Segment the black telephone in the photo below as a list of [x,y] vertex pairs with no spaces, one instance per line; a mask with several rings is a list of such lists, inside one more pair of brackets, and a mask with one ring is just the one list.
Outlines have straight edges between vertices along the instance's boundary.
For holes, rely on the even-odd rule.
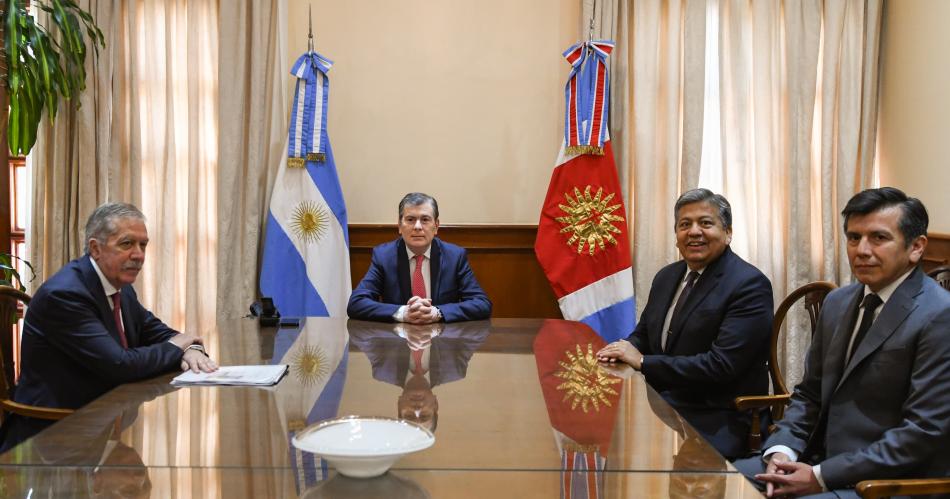
[[270,327],[277,326],[281,315],[274,305],[271,297],[261,297],[261,300],[251,304],[250,309],[251,316],[259,317],[260,324],[261,326]]

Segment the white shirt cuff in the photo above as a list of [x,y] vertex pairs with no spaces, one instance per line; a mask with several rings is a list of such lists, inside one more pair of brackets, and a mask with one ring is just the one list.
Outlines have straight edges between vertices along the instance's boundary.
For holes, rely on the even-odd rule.
[[827,492],[828,490],[822,477],[820,468],[820,464],[812,466],[812,470],[814,475],[816,479],[820,485],[823,491]]
[[393,315],[393,319],[397,322],[405,322],[405,314],[407,309],[407,305],[401,305]]
[[798,456],[797,452],[786,446],[782,445],[774,445],[766,450],[762,455],[764,461],[768,461],[771,455],[777,452],[780,452],[788,456],[791,461],[797,461]]

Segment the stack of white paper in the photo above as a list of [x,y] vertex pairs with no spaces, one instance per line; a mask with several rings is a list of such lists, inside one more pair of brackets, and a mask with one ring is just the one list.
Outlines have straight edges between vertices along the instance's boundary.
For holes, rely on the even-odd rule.
[[265,386],[272,386],[277,384],[286,373],[288,369],[288,365],[250,365],[248,366],[222,366],[217,371],[210,373],[186,371],[172,380],[170,384],[178,386],[203,385]]

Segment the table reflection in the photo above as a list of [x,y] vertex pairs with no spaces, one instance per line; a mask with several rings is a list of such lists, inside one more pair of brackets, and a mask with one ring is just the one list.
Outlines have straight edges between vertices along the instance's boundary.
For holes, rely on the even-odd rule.
[[470,359],[489,334],[489,321],[478,321],[461,323],[420,325],[402,324],[383,325],[359,321],[349,321],[348,326],[351,344],[366,355],[372,366],[372,378],[403,388],[397,400],[397,417],[415,422],[435,432],[438,425],[438,399],[433,391],[436,386],[460,380],[465,377]]
[[[404,417],[438,429],[435,446],[402,458],[391,472],[391,488],[440,495],[458,486],[480,492],[518,489],[519,495],[536,496],[608,497],[630,490],[644,497],[745,497],[746,482],[631,369],[607,369],[592,359],[603,342],[583,324],[568,321],[505,319],[424,327],[307,317],[297,329],[263,329],[250,320],[221,322],[222,360],[229,365],[286,363],[290,373],[275,387],[171,387],[170,376],[121,386],[0,457],[0,470],[13,475],[5,482],[47,490],[83,490],[82,497],[124,483],[131,492],[150,489],[154,497],[184,497],[208,490],[221,497],[292,497],[307,494],[326,494],[348,485],[321,459],[291,446],[292,437],[305,426],[345,415]],[[514,476],[529,480],[520,485]]]

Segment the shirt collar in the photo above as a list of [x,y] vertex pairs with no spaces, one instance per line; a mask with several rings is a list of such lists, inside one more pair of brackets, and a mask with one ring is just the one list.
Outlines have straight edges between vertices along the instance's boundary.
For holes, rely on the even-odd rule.
[[[693,271],[687,266],[686,272],[683,277],[681,281],[681,282],[685,282],[688,278],[689,274]],[[702,267],[702,268],[695,270],[698,274],[697,279],[702,275],[707,267]]]
[[90,256],[89,259],[93,267],[101,282],[106,297],[109,297],[118,292],[119,290],[114,287],[108,280],[104,275],[98,266],[95,260]]
[[[408,258],[410,262],[414,261],[415,255],[406,244],[405,248]],[[429,260],[432,247],[431,243],[423,254],[425,256],[425,260]]]
[[[906,280],[909,275],[913,272],[914,268],[913,267],[897,279],[876,293],[882,301],[882,305],[886,303],[900,285]],[[873,293],[866,284],[864,287],[864,296]]]

